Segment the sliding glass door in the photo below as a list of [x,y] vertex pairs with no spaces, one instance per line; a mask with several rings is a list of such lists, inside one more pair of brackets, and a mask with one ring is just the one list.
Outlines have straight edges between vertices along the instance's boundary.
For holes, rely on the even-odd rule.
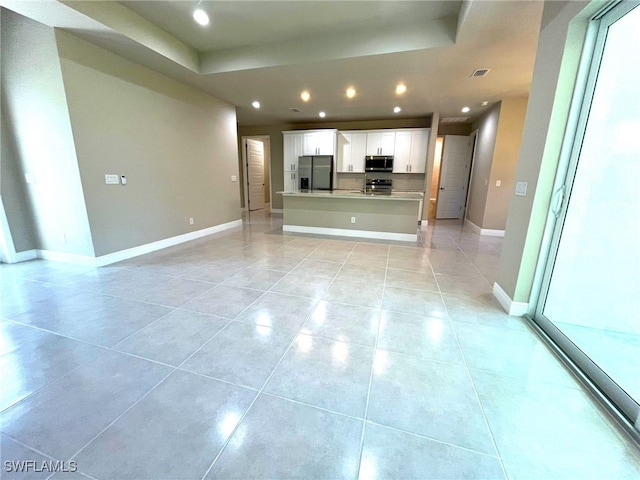
[[622,2],[595,20],[589,70],[581,99],[579,118],[567,167],[559,173],[552,205],[556,219],[553,223],[553,238],[544,276],[543,285],[534,320],[590,378],[636,429],[640,427],[640,225],[640,61],[640,9],[630,2]]

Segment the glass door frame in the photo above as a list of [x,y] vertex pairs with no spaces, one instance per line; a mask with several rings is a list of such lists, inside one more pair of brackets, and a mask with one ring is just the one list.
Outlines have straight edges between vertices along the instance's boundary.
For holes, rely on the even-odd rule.
[[549,212],[546,224],[527,317],[560,357],[606,407],[636,441],[640,443],[640,405],[625,392],[542,313],[550,286],[552,273],[559,247],[580,155],[604,50],[609,27],[640,4],[636,1],[630,2],[617,1],[608,5],[591,18],[585,39],[557,170]]

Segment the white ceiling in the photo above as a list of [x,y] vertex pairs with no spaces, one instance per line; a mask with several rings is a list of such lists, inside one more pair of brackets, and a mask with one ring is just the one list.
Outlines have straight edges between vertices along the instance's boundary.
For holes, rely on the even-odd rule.
[[[543,5],[541,1],[251,1],[64,1],[48,0],[22,1],[0,0],[3,6],[48,25],[67,29],[82,37],[144,65],[195,86],[237,106],[238,120],[241,124],[316,121],[320,110],[327,112],[326,120],[346,120],[428,116],[437,110],[441,117],[459,117],[462,106],[469,105],[471,118],[475,118],[487,108],[480,105],[484,100],[491,104],[503,98],[525,95],[529,90]],[[207,11],[212,21],[208,27],[201,27],[192,20],[191,14],[197,5]],[[491,68],[487,77],[470,78],[475,68]],[[406,84],[407,92],[399,98],[394,90],[398,81]],[[305,88],[312,94],[311,102],[303,103],[299,96]],[[351,85],[358,91],[354,99],[346,99],[345,91]],[[250,107],[254,99],[261,102],[260,111]],[[403,108],[397,116],[391,110],[397,105]]]

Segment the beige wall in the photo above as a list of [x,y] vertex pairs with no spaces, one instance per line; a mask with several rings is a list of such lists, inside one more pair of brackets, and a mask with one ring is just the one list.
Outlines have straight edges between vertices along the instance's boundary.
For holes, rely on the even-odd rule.
[[553,2],[545,5],[532,83],[515,177],[515,181],[528,181],[528,196],[512,196],[509,209],[505,236],[500,263],[500,271],[497,283],[515,302],[529,302],[549,207],[553,184],[577,74],[579,60],[588,19],[604,3],[600,2],[576,2],[565,2],[561,9]]
[[483,229],[505,230],[507,214],[514,187],[514,180],[528,100],[526,97],[506,98],[492,107],[472,125],[472,129],[478,131],[476,142],[476,152],[469,190],[469,203],[466,218]]
[[500,115],[501,103],[499,102],[486,112],[473,124],[472,129],[478,131],[475,150],[476,152],[472,167],[471,179],[469,187],[469,197],[466,218],[477,226],[482,227],[486,206],[493,159]]
[[[2,8],[1,17],[2,30],[1,77],[3,119],[6,123],[5,133],[13,143],[20,170],[19,179],[32,207],[33,219],[39,249],[69,254],[93,256],[94,252],[80,177],[55,38],[54,30]],[[26,185],[24,173],[31,173],[36,181]]]
[[[505,230],[508,209],[515,187],[514,179],[522,137],[524,122],[528,100],[528,96],[516,98],[506,98],[501,101],[500,115],[487,193],[483,220],[479,226],[486,229]],[[500,186],[495,185],[497,181],[501,182]]]
[[[59,31],[57,37],[65,88],[96,255],[102,255],[240,219],[240,204],[238,184],[231,181],[231,175],[238,175],[235,107],[224,102],[86,42],[70,34]],[[128,185],[105,185],[104,174],[127,175]],[[194,217],[194,225],[189,224],[189,217]]]

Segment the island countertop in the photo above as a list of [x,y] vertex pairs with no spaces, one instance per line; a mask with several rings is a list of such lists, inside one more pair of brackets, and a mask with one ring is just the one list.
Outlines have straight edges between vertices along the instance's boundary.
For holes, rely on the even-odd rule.
[[353,190],[335,190],[331,191],[323,190],[314,190],[312,191],[306,191],[276,192],[284,196],[295,197],[334,198],[351,199],[377,200],[394,201],[401,200],[406,201],[408,200],[419,201],[423,200],[424,195],[419,192],[393,192],[389,194],[375,194],[365,193],[361,191]]

